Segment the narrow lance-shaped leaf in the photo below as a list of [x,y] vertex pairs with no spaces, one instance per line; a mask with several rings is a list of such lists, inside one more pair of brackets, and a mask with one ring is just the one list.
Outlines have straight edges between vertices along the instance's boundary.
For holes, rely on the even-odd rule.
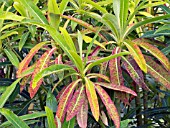
[[21,119],[19,117],[9,110],[4,108],[0,108],[0,113],[6,117],[8,121],[10,121],[13,126],[17,128],[29,128],[27,124]]
[[154,61],[151,57],[147,56],[145,56],[146,61],[147,61],[148,72],[154,79],[155,77],[155,80],[163,84],[166,88],[170,89],[170,73],[165,70],[162,66]]
[[[122,72],[120,64],[121,57],[116,57],[118,58],[114,58],[109,61],[110,76],[111,83],[114,83],[114,85],[121,86],[125,85],[124,84],[123,75],[122,77]],[[113,55],[116,54],[120,53],[121,49],[118,47],[116,47],[112,52]]]
[[141,47],[148,51],[160,61],[169,72],[170,70],[170,63],[168,59],[159,49],[154,46],[148,43],[152,41],[145,39],[137,39],[133,41],[135,42],[135,43]]
[[141,69],[142,70],[143,70],[146,74],[147,70],[146,62],[142,53],[139,47],[134,43],[130,41],[128,41],[124,42],[124,43],[128,49],[131,53],[134,59]]
[[56,115],[60,120],[62,123],[64,120],[64,119],[67,109],[68,104],[70,101],[73,94],[73,92],[78,83],[82,80],[79,79],[73,82],[69,85],[67,86],[62,95],[60,98],[59,104],[57,110]]
[[130,89],[125,86],[118,86],[111,83],[98,82],[94,83],[97,84],[101,86],[106,87],[106,88],[118,91],[125,92],[131,94],[135,96],[137,96],[137,95],[134,91]]
[[33,85],[33,80],[35,76],[36,76],[38,72],[40,72],[45,68],[48,66],[49,61],[52,54],[56,48],[52,48],[52,49],[44,53],[41,57],[36,64],[36,66],[33,73],[32,78],[32,79],[29,90],[31,98],[33,97],[39,88],[42,82],[42,79],[41,79],[38,81],[36,82],[38,83]]
[[87,75],[89,79],[90,78],[96,78],[97,77],[102,79],[108,82],[110,82],[109,76],[108,78],[106,75],[105,75],[97,73],[91,73]]
[[25,33],[24,33],[21,38],[19,44],[19,50],[20,52],[26,42],[27,39],[29,35],[29,32]]
[[85,97],[85,100],[80,110],[77,114],[77,119],[78,125],[82,128],[86,128],[87,126],[88,112],[88,101]]
[[99,119],[99,107],[97,95],[95,90],[94,85],[89,79],[85,77],[86,85],[86,93],[90,106],[92,113],[96,121],[100,120]]
[[107,110],[107,111],[114,123],[116,128],[120,128],[120,118],[117,110],[113,102],[110,97],[105,90],[98,85],[96,83],[95,87],[99,95]]
[[48,124],[49,128],[56,128],[56,126],[54,118],[53,112],[50,108],[46,106],[45,109],[47,116]]
[[130,75],[131,77],[136,83],[137,84],[143,88],[147,90],[149,90],[149,89],[145,83],[144,80],[142,71],[140,69],[136,63],[132,58],[127,60],[128,59],[124,58],[125,61],[123,63],[127,71]]
[[19,65],[19,67],[17,73],[17,77],[19,77],[23,70],[27,69],[27,68],[29,64],[32,59],[32,58],[38,51],[41,47],[47,43],[48,42],[44,42],[40,43],[35,46],[31,49],[29,53]]
[[73,96],[73,97],[69,103],[68,106],[69,106],[67,110],[67,116],[66,120],[68,121],[74,117],[76,114],[77,116],[77,114],[80,110],[84,102],[86,97],[85,92],[83,84],[82,87],[81,87],[77,90],[76,91]]

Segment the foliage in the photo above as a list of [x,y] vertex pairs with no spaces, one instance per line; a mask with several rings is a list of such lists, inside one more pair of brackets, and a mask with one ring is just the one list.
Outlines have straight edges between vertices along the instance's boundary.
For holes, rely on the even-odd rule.
[[[99,0],[95,1],[89,0],[65,0],[61,1],[51,0],[11,0],[6,3],[1,3],[0,16],[0,70],[1,82],[0,91],[2,94],[0,98],[0,112],[2,116],[0,127],[7,127],[12,125],[15,127],[65,127],[80,127],[84,128],[89,127],[111,127],[122,128],[126,125],[145,127],[158,127],[166,127],[170,126],[168,113],[164,118],[163,115],[154,117],[155,109],[163,108],[168,110],[169,103],[170,75],[169,49],[168,34],[164,32],[170,29],[167,28],[170,16],[169,8],[166,4],[170,1],[152,0]],[[150,114],[148,120],[146,114],[147,110]],[[153,103],[152,99],[160,99]],[[136,121],[131,118],[136,117]],[[4,117],[9,120],[5,121]],[[143,121],[141,119],[144,114]]]

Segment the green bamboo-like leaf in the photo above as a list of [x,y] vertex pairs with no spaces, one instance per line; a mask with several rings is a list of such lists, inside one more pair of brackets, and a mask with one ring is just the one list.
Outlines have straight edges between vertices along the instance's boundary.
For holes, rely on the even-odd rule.
[[77,90],[76,91],[73,96],[68,105],[69,106],[67,110],[67,116],[66,121],[68,121],[74,117],[76,114],[77,116],[77,114],[80,110],[85,100],[85,95],[86,97],[85,92],[85,90],[83,84],[82,87],[81,87]]
[[[45,117],[46,115],[46,113],[42,112],[35,112],[35,113],[23,115],[24,116],[19,116],[20,119],[24,121],[35,119],[41,117]],[[0,125],[0,128],[4,128],[8,127],[12,125],[10,121],[7,121],[3,123]]]
[[29,35],[29,32],[25,33],[24,33],[21,38],[19,44],[19,50],[20,52],[26,42],[27,39]]
[[62,123],[62,128],[75,128],[75,118],[74,116],[71,120],[67,121],[65,120],[63,124]]
[[131,94],[135,96],[137,96],[137,95],[134,91],[130,89],[125,86],[119,86],[115,85],[112,83],[96,82],[95,84],[102,86],[106,88],[118,91],[125,92]]
[[19,65],[17,73],[17,77],[19,77],[23,70],[27,69],[28,66],[33,57],[43,45],[44,45],[48,42],[42,42],[38,44],[31,49],[29,53],[22,61]]
[[149,45],[150,40],[144,39],[137,39],[133,41],[135,42],[135,43],[141,47],[148,51],[160,61],[164,66],[167,70],[170,70],[170,63],[168,59],[159,49],[154,46],[150,44]]
[[[123,31],[124,27],[127,27],[125,26],[126,24],[128,15],[128,11],[129,7],[128,9],[129,5],[129,0],[120,0],[120,22],[122,23],[120,23]],[[114,3],[113,2],[113,4],[114,4]]]
[[8,121],[11,122],[12,125],[17,128],[29,128],[29,126],[21,119],[11,111],[7,109],[3,108],[0,108],[0,113],[5,116]]
[[21,21],[27,17],[20,16],[10,12],[5,12],[0,15],[0,19],[7,20]]
[[88,101],[85,97],[85,100],[80,110],[77,115],[77,121],[78,125],[82,128],[86,128],[87,127],[88,113]]
[[26,0],[16,0],[21,3],[23,7],[29,11],[30,15],[34,17],[34,20],[40,21],[39,22],[44,24],[48,24],[48,21],[47,20],[41,11],[33,2],[34,1]]
[[[122,72],[120,64],[121,57],[116,57],[118,58],[114,58],[109,61],[110,76],[110,78],[111,82],[118,86],[123,86],[124,84],[123,75],[122,77]],[[118,47],[116,47],[112,52],[113,56],[115,54],[117,54],[121,52],[121,49]]]
[[74,81],[70,84],[67,86],[62,95],[60,98],[59,104],[57,110],[56,115],[60,120],[62,123],[64,120],[64,119],[68,106],[67,108],[69,101],[70,103],[71,98],[73,94],[73,92],[78,83],[82,80],[81,79],[77,79],[79,80]]
[[15,0],[13,5],[14,7],[17,11],[18,12],[22,15],[20,16],[22,16],[26,17],[27,15],[27,11],[25,9],[19,2],[16,1]]
[[10,96],[14,90],[17,84],[20,80],[21,79],[18,79],[14,82],[8,87],[7,88],[3,94],[1,95],[0,100],[0,108],[2,108]]
[[47,119],[49,128],[56,128],[56,126],[54,118],[53,111],[49,108],[46,106],[45,109],[47,115]]
[[59,9],[60,10],[60,14],[63,14],[65,10],[65,8],[66,8],[69,1],[70,0],[64,0],[62,1],[61,1]]
[[107,61],[111,60],[112,59],[120,56],[127,55],[130,53],[128,52],[120,52],[120,53],[108,56],[108,57],[101,58],[101,59],[91,63],[85,68],[84,73],[85,73],[90,69],[95,66]]
[[80,58],[82,58],[83,54],[82,49],[83,51],[83,40],[81,32],[78,30],[78,42],[80,55]]
[[14,52],[10,49],[4,49],[4,51],[11,63],[18,68],[19,64],[19,61],[17,57]]
[[120,119],[119,114],[113,102],[110,97],[104,89],[98,85],[95,85],[95,87],[99,95],[107,110],[107,111],[111,118],[114,122],[116,128],[120,128]]
[[126,60],[128,59],[124,58],[125,62],[123,63],[127,71],[130,75],[131,77],[136,83],[137,84],[143,88],[147,90],[149,90],[149,89],[145,83],[144,80],[142,72],[134,60],[130,59]]
[[99,119],[99,113],[100,115],[99,111],[99,107],[97,95],[95,90],[93,82],[92,82],[87,78],[85,76],[85,80],[86,84],[85,83],[86,88],[86,92],[87,96],[90,106],[92,113],[96,121],[100,120]]
[[[123,0],[113,0],[113,10],[115,15],[118,20],[119,23],[120,21],[120,2]],[[119,24],[119,26],[120,26],[120,25]]]
[[20,25],[22,23],[14,22],[3,26],[0,31],[2,31],[11,27],[13,27],[17,25]]
[[148,72],[154,79],[155,77],[155,80],[163,84],[166,88],[170,89],[170,73],[166,71],[163,67],[154,61],[151,57],[147,56],[145,56],[146,61],[147,61]]
[[0,36],[0,40],[2,40],[10,36],[18,34],[18,32],[16,31],[12,31],[14,30],[7,32],[4,34]]
[[136,62],[143,72],[144,71],[146,74],[147,70],[146,62],[142,53],[140,49],[136,44],[131,42],[132,41],[128,41],[124,42],[124,43],[130,52]]

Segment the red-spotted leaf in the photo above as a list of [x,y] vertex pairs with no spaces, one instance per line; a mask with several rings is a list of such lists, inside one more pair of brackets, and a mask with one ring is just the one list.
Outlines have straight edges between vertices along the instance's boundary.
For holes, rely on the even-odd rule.
[[27,76],[25,76],[20,83],[20,93],[21,93],[26,85],[26,84],[31,77],[31,75]]
[[[121,57],[116,57],[118,58],[111,59],[109,62],[110,76],[111,83],[114,83],[114,85],[121,86],[125,85],[124,84],[123,75],[122,77],[122,72],[120,64]],[[115,54],[117,54],[121,52],[121,49],[118,47],[116,47],[112,52],[113,56]]]
[[84,102],[86,97],[85,92],[84,86],[81,87],[77,90],[76,91],[73,96],[73,97],[69,103],[68,106],[69,106],[67,110],[67,116],[66,121],[68,121],[74,117],[76,114],[77,116],[77,114],[80,110]]
[[88,101],[85,97],[85,100],[82,106],[81,107],[80,111],[77,113],[77,122],[80,127],[81,128],[86,128],[87,127],[87,123],[88,111]]
[[95,87],[100,97],[106,108],[109,115],[113,121],[115,125],[116,128],[120,128],[120,118],[117,110],[113,102],[110,97],[107,93],[103,88],[96,84]]
[[126,94],[128,93],[123,92],[115,91],[115,97],[122,101],[125,105],[130,105],[129,100],[129,95]]
[[[108,62],[103,62],[105,63],[101,63],[100,68],[100,72],[99,70],[100,74],[106,74],[107,70]],[[97,81],[102,82],[102,79],[100,78],[97,79],[99,80]]]
[[145,56],[146,62],[147,60],[148,73],[154,78],[155,78],[156,81],[162,83],[166,88],[170,89],[170,73],[165,70],[162,66],[154,61],[151,57],[147,56]]
[[61,96],[62,98],[63,93],[65,90],[67,86],[64,86],[61,91],[57,94],[56,99],[56,100],[60,100]]
[[31,49],[29,53],[22,61],[19,65],[19,67],[17,73],[17,74],[18,79],[23,70],[27,69],[28,66],[33,57],[43,45],[44,45],[48,42],[43,42],[41,43],[40,43],[35,46]]
[[96,121],[100,120],[99,119],[99,113],[100,115],[99,111],[99,107],[97,95],[95,89],[93,82],[92,82],[87,78],[85,76],[86,88],[86,93],[90,106],[92,113]]
[[[52,54],[56,48],[52,48],[51,50],[45,52],[37,62],[32,76],[32,80],[33,80],[37,73],[41,72],[42,70],[48,67],[48,65],[50,58]],[[32,86],[33,81],[31,81],[29,90],[30,94],[30,97],[33,98],[39,88],[42,83],[42,79],[40,79],[35,86]]]
[[129,58],[128,60],[124,58],[125,61],[123,63],[127,71],[131,77],[136,83],[137,84],[143,88],[144,89],[149,90],[149,89],[145,83],[144,80],[142,71],[140,69],[136,63],[132,58]]
[[125,92],[131,94],[135,96],[137,96],[137,95],[134,91],[130,89],[125,86],[119,86],[115,85],[112,83],[96,82],[96,84],[107,88],[110,89],[118,91]]
[[60,120],[62,123],[64,120],[64,119],[67,109],[68,104],[70,101],[72,97],[73,93],[74,90],[77,85],[81,80],[79,79],[75,81],[68,85],[64,91],[61,97],[60,98],[59,104],[57,110],[56,115]]
[[157,48],[149,43],[150,42],[152,42],[150,40],[146,39],[138,39],[134,40],[135,43],[141,47],[148,51],[160,61],[169,72],[170,70],[170,63],[167,57]]
[[146,62],[142,53],[140,49],[137,44],[134,43],[128,40],[125,42],[124,43],[130,52],[136,62],[140,68],[140,69],[146,73],[147,71],[147,69]]

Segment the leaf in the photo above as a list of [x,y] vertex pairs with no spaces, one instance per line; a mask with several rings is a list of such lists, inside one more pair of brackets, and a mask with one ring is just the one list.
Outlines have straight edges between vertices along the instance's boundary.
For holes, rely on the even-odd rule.
[[57,101],[53,93],[49,90],[47,95],[46,102],[46,106],[54,112],[56,112],[57,106]]
[[80,79],[77,80],[68,85],[64,91],[61,97],[60,98],[59,104],[57,110],[56,115],[60,120],[62,123],[64,120],[64,119],[66,112],[68,108],[68,106],[67,108],[68,104],[70,101],[73,94],[73,92],[78,83],[82,80]]
[[87,120],[88,116],[88,101],[86,98],[80,110],[77,114],[77,121],[78,125],[82,128],[86,128],[87,126],[87,122],[88,118]]
[[26,42],[27,39],[29,35],[29,32],[25,33],[24,33],[21,38],[19,44],[19,50],[20,52]]
[[109,76],[108,78],[106,75],[105,75],[97,73],[90,73],[87,75],[85,75],[89,77],[87,78],[93,78],[97,77],[102,78],[102,79],[108,81],[106,82],[110,82]]
[[[83,36],[83,40],[87,43],[93,42],[92,41],[93,39],[91,37],[87,36]],[[99,46],[104,49],[106,49],[104,45],[103,46],[100,42],[99,43],[96,39],[93,43]]]
[[119,86],[115,85],[112,83],[96,82],[95,84],[102,86],[106,88],[118,91],[125,92],[131,94],[135,96],[137,96],[137,95],[134,91],[130,89],[125,86]]
[[135,43],[141,47],[148,51],[160,61],[164,66],[167,70],[170,70],[170,63],[168,59],[159,49],[154,46],[148,43],[150,42],[150,41],[146,39],[137,39],[133,41],[135,42]]
[[50,108],[46,106],[45,109],[47,115],[47,119],[49,128],[56,128],[56,126],[54,118],[53,112]]
[[163,67],[154,61],[151,57],[147,56],[145,56],[146,62],[147,60],[148,73],[154,78],[155,78],[156,81],[162,83],[166,88],[170,89],[170,73],[166,71]]
[[101,113],[100,117],[103,123],[107,126],[108,126],[108,119],[104,111],[101,111]]
[[27,17],[25,17],[16,15],[16,14],[10,12],[6,12],[0,15],[0,19],[7,20],[21,21]]
[[[124,84],[123,75],[122,77],[122,72],[120,64],[121,57],[116,57],[118,58],[114,58],[109,61],[110,76],[111,83],[114,83],[114,85],[121,86],[125,85]],[[114,48],[113,52],[112,50],[112,55],[117,54],[121,52],[121,49],[119,47],[115,47],[117,48]]]
[[87,68],[84,69],[84,73],[85,73],[90,69],[95,66],[100,64],[104,62],[106,62],[112,59],[120,56],[127,55],[130,53],[128,52],[120,52],[120,53],[108,56],[109,57],[104,57],[91,63],[85,67]]
[[41,11],[33,2],[34,1],[26,0],[18,0],[18,2],[20,2],[24,8],[28,10],[30,14],[30,15],[34,17],[34,20],[40,21],[39,22],[44,24],[48,24],[48,21],[47,20]]
[[130,59],[128,59],[128,60],[124,58],[125,61],[123,63],[127,71],[130,75],[131,77],[136,83],[137,84],[143,88],[147,90],[149,90],[149,89],[145,83],[144,80],[142,71],[140,69],[134,60]]
[[19,61],[17,57],[14,52],[10,49],[4,49],[4,51],[11,63],[18,68],[19,64]]
[[100,120],[99,119],[99,107],[97,95],[95,90],[93,82],[92,82],[87,78],[85,77],[86,94],[89,102],[92,113],[96,121]]
[[21,93],[28,82],[28,81],[31,77],[31,75],[23,77],[21,82],[20,83],[20,93]]
[[140,69],[146,73],[147,73],[147,69],[146,62],[142,53],[140,49],[136,44],[131,42],[132,41],[128,41],[124,42],[124,43],[130,52],[136,62],[140,68]]
[[69,106],[67,110],[67,116],[66,121],[68,121],[74,117],[76,114],[77,116],[77,114],[80,110],[85,100],[85,95],[86,97],[85,92],[83,84],[82,87],[81,87],[77,90],[75,92],[73,96],[68,105]]
[[66,119],[62,125],[62,128],[74,128],[75,126],[75,117],[73,118],[69,121],[66,121]]
[[13,126],[17,128],[29,128],[27,124],[21,119],[19,117],[9,110],[4,108],[0,108],[0,113],[5,116],[8,121],[10,121]]
[[[120,9],[119,7],[120,11],[120,22],[122,29],[123,30],[126,26],[127,19],[128,15],[129,4],[129,0],[120,0]],[[114,3],[113,2],[113,4],[114,4]]]
[[70,0],[64,0],[62,1],[61,1],[59,9],[60,10],[60,14],[63,14],[65,10],[65,8],[66,8],[69,1]]
[[28,66],[33,57],[43,45],[44,45],[48,42],[42,42],[38,44],[31,49],[29,53],[22,61],[19,65],[17,73],[17,74],[18,79],[20,75],[23,71],[23,70],[27,69]]
[[21,79],[18,79],[14,82],[8,87],[7,88],[3,94],[1,95],[0,100],[0,108],[2,108],[10,96],[14,90],[17,84],[20,80]]
[[4,34],[0,36],[0,40],[2,40],[10,36],[18,34],[18,32],[16,31],[11,30],[13,31],[9,31]]
[[52,49],[45,52],[38,61],[37,60],[36,66],[32,75],[32,80],[30,84],[29,93],[30,91],[30,97],[33,98],[40,86],[42,82],[42,80],[41,78],[38,82],[37,80],[37,84],[33,84],[34,77],[36,76],[38,72],[40,72],[44,69],[48,67],[48,64],[50,60],[50,58],[53,53],[56,49],[57,48],[52,48]]
[[110,97],[105,90],[98,85],[95,84],[95,87],[99,95],[107,110],[107,111],[111,118],[114,122],[116,128],[120,128],[120,118],[117,110],[113,102]]

